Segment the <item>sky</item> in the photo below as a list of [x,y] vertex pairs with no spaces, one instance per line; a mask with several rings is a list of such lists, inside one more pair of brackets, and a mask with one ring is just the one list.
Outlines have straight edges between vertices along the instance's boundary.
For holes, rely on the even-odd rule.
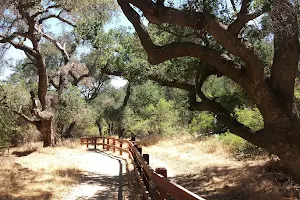
[[[105,26],[105,30],[110,30],[108,29],[116,28],[121,26],[132,27],[132,25],[128,20],[125,15],[121,12],[119,12],[120,14],[112,19],[110,23],[109,23]],[[15,61],[22,59],[26,57],[24,53],[20,50],[16,49],[12,47],[8,49],[3,58],[5,60],[10,60],[13,66],[17,62]],[[61,23],[59,23],[59,20],[55,19],[49,19],[47,25],[47,27],[49,27],[50,32],[54,34],[59,34],[63,28]],[[112,85],[117,88],[119,88],[127,84],[127,80],[124,79],[119,77],[113,77],[111,80],[111,85]],[[5,68],[4,70],[0,71],[0,80],[3,80],[7,78],[12,72],[10,68]],[[83,48],[82,47],[79,51],[83,52],[88,50],[89,49]]]

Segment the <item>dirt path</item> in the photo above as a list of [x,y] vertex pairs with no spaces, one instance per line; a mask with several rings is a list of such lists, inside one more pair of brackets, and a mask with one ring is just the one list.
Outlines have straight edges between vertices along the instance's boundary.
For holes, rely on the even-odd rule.
[[[18,163],[24,167],[34,170],[41,170],[55,168],[66,168],[70,167],[78,169],[81,171],[79,184],[70,187],[62,194],[60,199],[65,200],[107,200],[139,199],[139,198],[135,190],[134,179],[127,173],[126,166],[126,159],[111,154],[100,150],[94,151],[87,151],[83,146],[82,148],[70,149],[63,148],[49,149],[49,151],[43,149],[42,152],[35,152],[27,156],[21,157],[18,159]],[[39,163],[38,165],[34,165],[34,163]]]
[[99,200],[114,199],[123,200],[123,176],[126,171],[126,165],[125,160],[105,153],[100,151],[97,152],[91,151],[86,153],[79,161],[81,169],[85,171],[85,173],[82,179],[80,184],[73,187],[72,191],[63,199],[66,200],[75,200],[82,199]]

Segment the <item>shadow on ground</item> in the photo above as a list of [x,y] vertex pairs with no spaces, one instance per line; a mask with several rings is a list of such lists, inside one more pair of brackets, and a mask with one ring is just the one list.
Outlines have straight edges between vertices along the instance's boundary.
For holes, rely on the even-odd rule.
[[38,149],[32,149],[30,150],[18,151],[14,151],[13,150],[12,155],[16,155],[17,157],[21,157],[26,156],[36,151]]
[[272,200],[295,199],[299,199],[299,195],[300,187],[289,180],[289,177],[284,174],[269,170],[267,165],[259,166],[249,166],[249,165],[242,168],[219,167],[215,166],[199,171],[199,173],[195,173],[180,175],[173,178],[178,184],[186,188],[200,196],[206,199],[213,200]]
[[[113,155],[97,149],[98,150],[87,150],[90,151],[95,151],[95,152],[109,157],[118,161],[119,165],[119,174],[116,176],[112,176],[96,173],[89,173],[81,177],[81,184],[89,185],[91,187],[96,186],[97,190],[92,196],[86,195],[82,195],[75,200],[99,200],[116,199],[121,200],[125,199],[132,200],[141,200],[139,193],[137,182],[135,178],[135,174],[127,169],[129,164],[126,159]],[[125,164],[125,169],[123,168]]]

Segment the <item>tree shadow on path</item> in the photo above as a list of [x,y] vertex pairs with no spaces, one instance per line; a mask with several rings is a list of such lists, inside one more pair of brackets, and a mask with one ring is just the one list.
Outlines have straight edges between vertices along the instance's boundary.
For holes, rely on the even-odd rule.
[[117,161],[119,165],[119,171],[117,176],[113,176],[99,173],[88,173],[87,175],[83,175],[80,182],[89,187],[93,190],[93,185],[94,187],[93,195],[83,195],[75,199],[78,200],[99,200],[116,199],[121,200],[125,199],[134,200],[138,200],[140,199],[135,179],[133,178],[133,174],[127,170],[128,163],[126,159],[113,155],[107,153],[104,151],[98,150],[88,150],[91,151],[95,151],[95,152],[108,157]]

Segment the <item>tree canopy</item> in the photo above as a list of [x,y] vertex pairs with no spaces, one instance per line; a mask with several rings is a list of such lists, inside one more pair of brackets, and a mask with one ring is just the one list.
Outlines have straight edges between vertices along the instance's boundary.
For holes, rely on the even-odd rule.
[[[298,8],[298,1],[253,1],[249,0],[237,1],[188,1],[173,3],[162,0],[118,0],[119,5],[126,16],[133,26],[147,55],[149,63],[156,66],[150,68],[155,72],[160,71],[161,64],[178,61],[183,62],[182,57],[195,58],[198,63],[188,75],[188,79],[183,79],[181,74],[178,78],[172,74],[166,74],[162,77],[150,75],[147,77],[163,85],[179,88],[185,90],[189,93],[189,106],[192,111],[209,111],[214,113],[220,121],[235,134],[279,156],[288,167],[291,174],[299,180],[298,168],[300,160],[299,138],[299,106],[294,94],[297,77],[299,57]],[[212,75],[227,77],[247,96],[247,100],[261,112],[264,123],[260,130],[254,130],[241,123],[231,108],[223,104],[220,99],[212,96],[205,92],[204,87],[206,83]],[[170,34],[175,36],[162,41],[163,34]],[[163,31],[152,32],[153,26]],[[149,22],[148,26],[144,25],[144,18]],[[140,65],[137,70],[147,68]],[[258,18],[258,24],[251,21]],[[226,98],[231,97],[229,92]]]

